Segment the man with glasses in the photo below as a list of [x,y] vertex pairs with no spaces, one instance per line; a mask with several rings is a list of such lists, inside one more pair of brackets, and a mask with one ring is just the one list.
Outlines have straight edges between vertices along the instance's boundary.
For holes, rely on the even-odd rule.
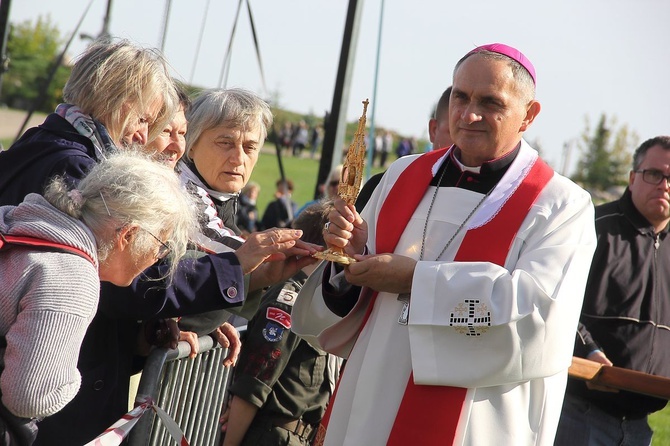
[[[627,190],[619,200],[596,207],[596,227],[598,242],[587,285],[581,317],[580,329],[575,348],[575,355],[606,364],[670,378],[670,238],[667,233],[670,219],[670,136],[658,136],[644,142],[635,152]],[[591,444],[608,445],[650,445],[652,432],[647,422],[647,415],[665,407],[667,400],[612,389],[590,388],[583,382],[570,379],[555,444],[575,446]]]

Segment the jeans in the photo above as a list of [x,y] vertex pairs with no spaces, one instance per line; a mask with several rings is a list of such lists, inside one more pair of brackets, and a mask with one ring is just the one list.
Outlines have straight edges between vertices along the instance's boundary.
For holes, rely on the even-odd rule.
[[554,446],[650,446],[653,433],[647,422],[647,417],[635,419],[627,419],[614,416],[600,409],[583,398],[567,394],[565,398]]

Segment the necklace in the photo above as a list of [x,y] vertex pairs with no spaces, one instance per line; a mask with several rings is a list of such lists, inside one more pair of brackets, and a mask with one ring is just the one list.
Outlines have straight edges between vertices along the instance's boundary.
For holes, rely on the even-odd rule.
[[[428,222],[443,178],[450,162],[449,158],[447,158],[443,169],[436,185],[427,214],[423,230],[422,243],[419,261],[423,260],[427,231]],[[467,216],[452,236],[447,242],[436,258],[435,260],[437,260],[441,257],[477,210],[478,210],[483,203],[490,194],[494,188],[491,188],[482,198]]]
[[[420,256],[419,261],[423,260],[429,218],[433,207],[442,181],[450,161],[448,157],[436,185],[429,207],[424,225],[423,232]],[[447,242],[435,260],[437,260],[441,257],[477,210],[478,210],[483,203],[490,194],[494,188],[491,188],[482,198],[472,210],[460,225],[456,231]],[[403,293],[398,295],[397,300],[403,303],[398,321],[399,325],[407,325],[409,317],[410,297],[410,293]]]

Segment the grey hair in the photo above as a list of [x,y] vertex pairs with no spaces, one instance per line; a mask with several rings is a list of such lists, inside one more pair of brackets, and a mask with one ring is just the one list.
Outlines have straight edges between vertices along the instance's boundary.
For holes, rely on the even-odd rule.
[[226,124],[245,129],[250,129],[260,125],[262,143],[265,139],[269,128],[272,124],[273,118],[271,110],[268,104],[253,92],[238,88],[229,89],[212,89],[203,91],[194,101],[190,110],[186,116],[189,128],[186,137],[186,155],[188,159],[190,150],[197,142],[203,132],[221,125]]
[[177,267],[177,262],[185,253],[189,237],[197,226],[195,207],[190,196],[185,191],[174,171],[168,167],[151,159],[145,154],[132,150],[115,152],[99,163],[79,182],[77,189],[69,191],[63,178],[57,177],[47,187],[45,197],[50,203],[63,212],[83,222],[94,234],[98,247],[99,262],[103,263],[112,251],[119,229],[129,225],[136,225],[143,229],[137,232],[130,246],[132,257],[136,259],[156,250],[156,241],[151,234],[164,237],[171,249],[166,260],[169,266],[167,277],[171,278]]
[[653,147],[657,145],[661,147],[665,150],[670,150],[670,136],[661,135],[647,140],[642,143],[635,151],[633,157],[633,170],[636,171],[638,170],[644,159],[648,150]]
[[487,50],[482,50],[484,51],[472,52],[467,54],[458,61],[454,69],[453,75],[455,75],[462,63],[467,59],[473,55],[479,55],[488,60],[497,60],[505,62],[509,65],[519,90],[528,102],[532,101],[535,97],[536,88],[535,83],[529,72],[517,61],[505,55]]
[[[90,45],[74,64],[71,74],[63,90],[64,100],[81,108],[83,112],[102,122],[115,142],[119,141],[130,120],[138,116],[140,112],[155,102],[160,101],[161,107],[155,121],[149,125],[149,141],[159,134],[178,109],[179,101],[174,83],[169,73],[167,62],[159,50],[139,47],[126,40],[111,41],[107,39],[99,39]],[[124,113],[125,105],[133,105],[135,109]]]

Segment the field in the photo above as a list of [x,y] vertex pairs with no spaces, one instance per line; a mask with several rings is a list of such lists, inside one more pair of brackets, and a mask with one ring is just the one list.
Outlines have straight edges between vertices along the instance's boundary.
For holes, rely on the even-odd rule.
[[[290,179],[294,182],[293,200],[300,206],[313,199],[319,166],[319,159],[295,158],[291,156],[285,156],[282,160],[286,178]],[[274,145],[270,143],[266,144],[250,179],[260,184],[261,190],[257,203],[258,210],[261,217],[268,203],[274,200],[275,184],[280,177],[279,169]],[[371,175],[384,171],[380,168],[372,168]]]
[[667,406],[666,408],[650,416],[650,420],[649,422],[654,432],[654,435],[652,439],[652,446],[665,446],[670,445],[670,406]]

